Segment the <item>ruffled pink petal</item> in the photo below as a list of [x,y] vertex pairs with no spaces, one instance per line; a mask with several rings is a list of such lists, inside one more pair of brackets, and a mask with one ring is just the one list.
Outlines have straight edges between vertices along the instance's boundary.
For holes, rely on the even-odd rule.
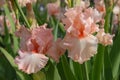
[[60,12],[60,8],[57,2],[55,3],[48,3],[47,6],[48,13],[51,15],[56,15]]
[[35,27],[30,30],[28,30],[28,29],[24,27],[20,27],[20,29],[16,32],[16,36],[20,37],[20,49],[19,53],[18,51],[19,55],[20,56],[16,57],[15,61],[19,68],[20,69],[25,72],[29,74],[32,73],[34,73],[38,71],[44,67],[47,63],[48,59],[49,58],[45,56],[46,53],[51,46],[52,44],[53,39],[52,30],[47,28],[46,29],[46,24],[43,25],[38,27]]
[[82,38],[90,34],[92,34],[98,31],[100,29],[98,29],[99,27],[96,23],[101,21],[102,19],[102,14],[99,13],[96,9],[92,8],[86,8],[84,9],[80,7],[82,6],[76,6],[78,7],[68,9],[66,13],[65,14],[66,17],[62,19],[63,24],[65,24],[65,30],[69,33],[75,37]]
[[63,45],[61,45],[62,47],[68,50],[68,56],[73,60],[80,63],[81,64],[86,61],[90,59],[93,55],[97,53],[97,38],[91,35],[88,36],[84,38],[79,39],[68,34],[68,36],[67,34],[63,40]]
[[104,0],[94,0],[95,6],[95,7],[100,13],[104,15],[106,12],[106,10]]
[[53,40],[52,30],[47,28],[46,29],[46,24],[45,24],[41,26],[33,29],[32,32],[32,38],[31,39],[35,40],[34,44],[35,43],[39,46],[38,51],[41,53],[45,53],[47,49],[48,49],[51,44]]
[[[13,32],[12,31],[12,28],[9,20],[7,16],[1,15],[0,16],[0,34],[3,35],[5,34],[5,27],[4,23],[6,23],[6,27],[7,27],[9,33]],[[10,14],[14,21],[15,24],[16,22],[16,18],[14,13],[10,13]],[[4,20],[5,17],[5,22]]]
[[0,34],[2,34],[3,36],[4,32],[4,16],[0,16]]
[[100,29],[96,36],[98,39],[99,43],[100,43],[106,46],[109,45],[111,45],[113,42],[112,37],[113,39],[114,35],[110,35],[109,33],[105,33],[104,30],[105,29]]
[[77,7],[73,8],[67,9],[66,13],[64,15],[70,20],[71,24],[75,18],[77,14],[81,13],[82,10],[81,7]]
[[90,7],[90,1],[88,0],[81,0],[80,2],[80,6],[84,9],[88,7],[89,5]]
[[62,21],[63,24],[65,24],[65,28],[64,26],[65,30],[66,30],[70,27],[72,23],[70,22],[68,18],[63,18]]
[[0,3],[0,7],[1,7],[5,4],[5,0],[1,0]]
[[15,62],[18,66],[19,69],[29,74],[38,72],[40,70],[45,67],[46,63],[47,65],[48,57],[44,56],[46,55],[40,54],[39,54],[31,52],[25,52],[19,51],[19,57],[18,55],[15,59]]
[[60,39],[56,40],[58,41],[52,43],[51,47],[48,49],[47,54],[49,56],[57,62],[59,62],[59,59],[61,55],[65,53],[65,49],[63,49],[60,45],[62,40]]
[[120,6],[116,5],[115,7],[114,5],[113,12],[114,14],[118,15],[120,12]]
[[18,0],[18,2],[20,5],[21,6],[26,6],[27,3],[34,3],[38,0]]
[[23,26],[21,26],[19,30],[15,32],[15,35],[19,37],[20,37],[20,49],[24,51],[27,51],[28,50],[27,43],[27,41],[28,43],[31,36],[31,33],[28,29]]

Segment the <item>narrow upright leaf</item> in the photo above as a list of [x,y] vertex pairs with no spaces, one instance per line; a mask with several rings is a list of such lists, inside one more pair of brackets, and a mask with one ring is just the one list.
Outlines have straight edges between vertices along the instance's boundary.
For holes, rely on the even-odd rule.
[[116,37],[115,42],[114,40],[113,44],[110,54],[110,58],[112,66],[113,78],[115,78],[116,77],[119,70],[120,62],[120,32]]
[[65,55],[63,55],[61,61],[62,59],[62,64],[65,75],[67,80],[77,80],[75,76],[73,74],[73,72],[72,72],[68,63]]
[[95,58],[95,59],[93,67],[92,80],[101,80],[101,73],[103,68],[103,64],[104,54],[104,48],[106,48],[102,45],[100,43],[98,47],[98,52]]
[[0,47],[0,50],[5,56],[13,67],[16,67],[16,64],[14,63],[14,59],[4,48]]

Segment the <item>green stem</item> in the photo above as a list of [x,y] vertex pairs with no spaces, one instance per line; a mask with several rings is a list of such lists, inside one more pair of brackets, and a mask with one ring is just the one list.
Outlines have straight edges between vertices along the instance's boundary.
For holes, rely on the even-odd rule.
[[107,13],[105,17],[105,23],[104,28],[106,33],[110,32],[109,31],[109,29],[111,25],[110,26],[111,22],[110,24],[111,20],[111,16],[112,12],[111,14],[111,9],[107,9]]
[[[5,13],[8,19],[9,19],[12,28],[12,34],[13,34],[13,48],[15,48],[13,50],[15,54],[17,51],[18,50],[18,41],[17,41],[17,38],[15,37],[14,32],[15,32],[15,24],[11,15],[10,15],[10,12],[8,8],[7,5],[4,5],[4,10],[5,10]],[[8,39],[10,38],[10,36],[9,37],[8,30],[6,31]],[[7,47],[8,47],[8,46]],[[9,46],[10,47],[10,46]],[[9,48],[8,49],[9,49]]]
[[57,23],[55,27],[53,28],[55,28],[54,33],[54,39],[56,42],[57,38],[58,32],[58,27],[59,21],[57,21]]
[[17,67],[15,63],[14,64],[14,59],[4,48],[0,47],[0,50],[8,60],[12,66],[12,67],[16,68]]
[[111,21],[112,23],[111,18],[112,14],[113,6],[112,0],[105,0],[106,11],[105,22],[104,28],[106,33],[108,33],[111,26]]
[[85,70],[86,76],[86,80],[89,80],[89,75],[87,74],[89,74],[88,70],[88,66],[86,61],[85,64]]
[[5,4],[4,7],[5,13],[7,17],[10,22],[10,24],[12,28],[12,33],[15,32],[15,25],[13,20],[10,14],[9,10],[7,6],[7,4]]
[[19,12],[20,12],[21,15],[24,20],[27,27],[30,28],[30,25],[27,20],[24,14],[17,1],[18,0],[13,1],[15,2],[16,6],[17,7]]

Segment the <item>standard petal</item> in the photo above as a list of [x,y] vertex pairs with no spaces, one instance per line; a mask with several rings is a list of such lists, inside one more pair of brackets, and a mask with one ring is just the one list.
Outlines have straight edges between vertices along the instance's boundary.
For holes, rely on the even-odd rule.
[[34,44],[35,43],[39,46],[38,51],[42,53],[45,53],[46,51],[49,47],[53,40],[52,30],[45,27],[48,25],[45,24],[41,26],[33,29],[32,32],[32,39],[34,40]]

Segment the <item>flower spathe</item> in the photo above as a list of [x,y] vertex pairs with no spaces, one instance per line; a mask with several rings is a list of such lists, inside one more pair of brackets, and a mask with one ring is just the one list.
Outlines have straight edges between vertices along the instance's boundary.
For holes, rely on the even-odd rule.
[[21,40],[20,45],[19,56],[16,57],[15,61],[19,68],[20,69],[25,72],[29,74],[32,73],[34,73],[42,69],[47,64],[48,58],[47,56],[46,58],[46,53],[47,51],[50,47],[51,43],[53,39],[52,30],[45,27],[47,26],[45,23],[44,25],[37,27],[35,27],[30,30],[26,29],[25,27],[21,27],[16,33],[17,36],[20,37]]

